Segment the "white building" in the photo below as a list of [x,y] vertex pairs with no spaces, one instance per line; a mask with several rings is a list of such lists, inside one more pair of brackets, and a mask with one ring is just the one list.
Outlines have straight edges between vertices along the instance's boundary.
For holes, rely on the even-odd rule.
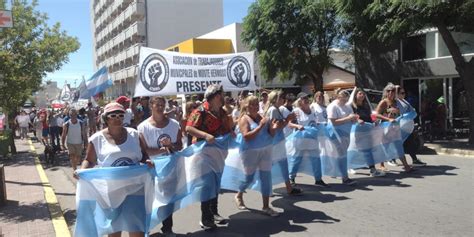
[[200,1],[190,0],[91,0],[91,12],[94,52],[94,68],[97,70],[104,66],[108,67],[109,73],[114,81],[114,86],[106,91],[106,97],[113,98],[125,94],[133,94],[136,79],[139,50],[140,46],[162,49],[187,39],[195,37],[223,26],[223,0],[204,0]]

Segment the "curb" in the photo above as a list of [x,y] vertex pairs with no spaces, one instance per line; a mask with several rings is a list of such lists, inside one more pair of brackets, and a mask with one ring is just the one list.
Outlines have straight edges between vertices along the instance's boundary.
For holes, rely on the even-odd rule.
[[453,148],[445,148],[435,144],[426,144],[425,142],[425,147],[436,151],[437,154],[444,155],[451,155],[464,157],[469,158],[474,158],[474,150],[461,149]]
[[35,155],[34,159],[36,168],[40,177],[41,182],[43,183],[43,188],[47,205],[56,235],[62,237],[70,237],[71,235],[60,206],[54,191],[50,184],[45,172],[39,160],[38,155],[34,146],[30,139],[28,141],[31,150]]

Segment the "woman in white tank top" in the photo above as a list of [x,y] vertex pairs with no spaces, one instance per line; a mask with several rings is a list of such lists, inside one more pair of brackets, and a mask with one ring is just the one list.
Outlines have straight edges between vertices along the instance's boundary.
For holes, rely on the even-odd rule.
[[[137,165],[141,162],[145,162],[150,163],[145,153],[143,153],[140,144],[138,131],[132,128],[127,128],[123,127],[123,120],[125,111],[122,105],[114,102],[105,105],[103,119],[107,125],[107,128],[95,133],[90,137],[87,149],[86,157],[81,166],[82,169],[91,168],[95,166],[100,167],[126,166],[133,165]],[[128,236],[144,236],[144,232],[130,232]],[[109,235],[110,236],[120,236],[120,232]]]
[[[137,126],[141,143],[148,156],[163,155],[175,152],[182,149],[182,135],[179,124],[176,120],[166,117],[164,113],[166,105],[166,101],[164,97],[156,97],[152,97],[150,101],[150,106],[152,115]],[[164,194],[172,194],[176,193],[172,185],[167,185],[168,182],[172,182],[179,177],[168,177],[164,180],[155,179]],[[165,236],[170,236],[174,234],[172,230],[173,223],[172,214],[164,220],[162,224],[163,224],[161,229]]]

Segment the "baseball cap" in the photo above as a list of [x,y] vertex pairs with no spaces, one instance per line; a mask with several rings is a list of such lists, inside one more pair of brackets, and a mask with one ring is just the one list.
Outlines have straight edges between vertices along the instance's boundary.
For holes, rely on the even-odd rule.
[[297,94],[297,98],[299,99],[306,98],[309,96],[308,94],[304,92],[301,92]]
[[121,96],[117,98],[116,101],[116,102],[121,104],[122,103],[129,103],[130,101],[131,100],[127,97],[125,96]]
[[125,112],[124,107],[118,103],[114,102],[112,102],[108,104],[104,107],[104,113],[107,114],[115,111],[124,112]]

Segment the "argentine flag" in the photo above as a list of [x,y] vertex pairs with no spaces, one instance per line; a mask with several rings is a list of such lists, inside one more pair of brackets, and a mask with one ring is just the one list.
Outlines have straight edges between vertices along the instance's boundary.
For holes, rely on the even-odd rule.
[[214,144],[209,144],[205,141],[201,141],[169,156],[161,156],[153,157],[156,173],[154,185],[153,205],[150,226],[152,228],[160,223],[174,212],[196,202],[201,202],[209,200],[217,196],[220,190],[221,177],[224,169],[224,161],[228,153],[229,145],[233,139],[228,135],[216,138]]
[[148,232],[148,224],[151,215],[153,191],[153,174],[147,166],[141,165],[135,166],[110,167],[86,169],[78,171],[79,180],[77,184],[76,197],[76,203],[77,217],[74,235],[80,237],[101,236],[121,231],[134,232]]
[[273,137],[268,132],[268,122],[258,133],[256,137],[249,141],[245,141],[241,133],[238,134],[232,149],[229,149],[229,153],[225,161],[225,166],[222,181],[222,188],[224,189],[236,191],[244,191],[247,189],[252,189],[260,192],[264,195],[269,196],[272,190],[272,180],[271,173],[273,160],[272,162]]
[[104,66],[94,74],[91,78],[86,81],[86,89],[81,91],[80,94],[80,98],[83,99],[88,99],[104,91],[108,88],[112,86],[112,81],[110,77],[109,76],[107,67]]
[[323,130],[325,139],[318,139],[320,146],[321,151],[320,155],[321,159],[322,167],[321,167],[323,175],[327,176],[336,177],[342,177],[347,175],[347,150],[349,146],[350,140],[350,134],[352,123],[346,123],[336,126],[331,124],[327,124],[325,129]]
[[325,140],[324,133],[325,125],[321,124],[315,126],[310,126],[304,127],[304,130],[295,130],[286,138],[286,146],[288,158],[289,170],[289,174],[294,177],[299,172],[301,172],[310,175],[318,179],[321,179],[322,173],[320,155],[321,157],[321,150],[319,144],[319,140]]

